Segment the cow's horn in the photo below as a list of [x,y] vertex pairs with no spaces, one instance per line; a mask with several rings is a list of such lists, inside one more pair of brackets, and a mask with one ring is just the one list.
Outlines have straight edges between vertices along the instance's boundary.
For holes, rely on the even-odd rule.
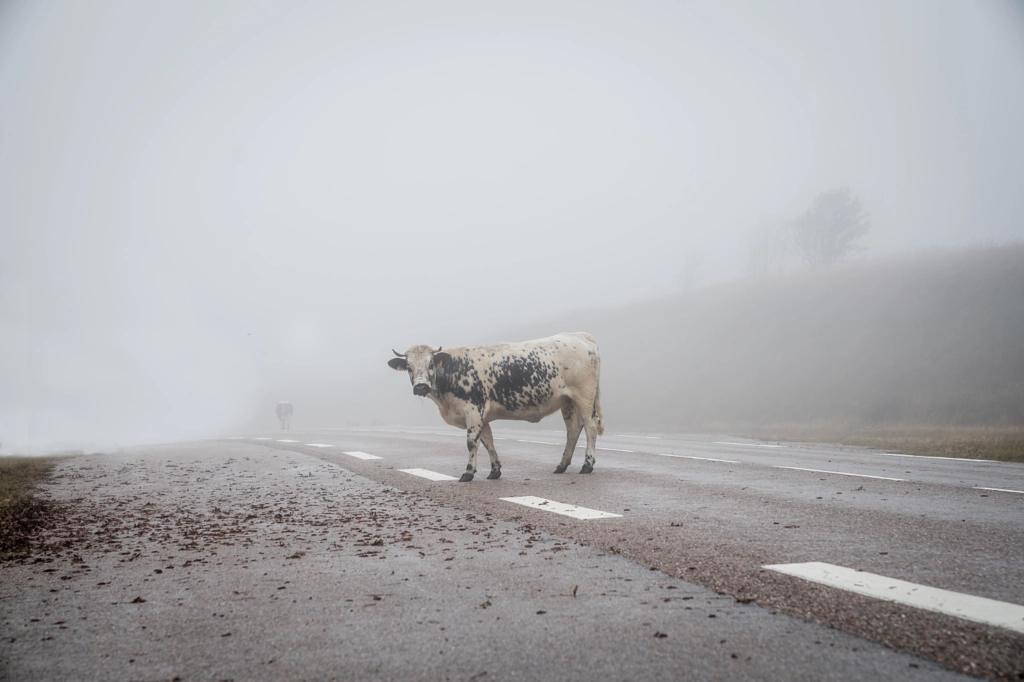
[[405,354],[401,354],[399,353],[393,349],[392,349],[394,354],[398,357],[403,358],[407,356]]
[[439,348],[435,351],[432,352],[435,353],[435,354],[441,352],[442,348],[440,345]]

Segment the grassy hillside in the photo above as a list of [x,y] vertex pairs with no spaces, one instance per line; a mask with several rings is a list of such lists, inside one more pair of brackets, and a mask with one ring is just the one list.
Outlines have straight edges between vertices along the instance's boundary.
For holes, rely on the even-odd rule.
[[835,420],[873,424],[906,423],[952,426],[1024,426],[1024,245],[930,253],[843,266],[825,271],[802,272],[780,279],[742,282],[608,312],[581,315],[567,326],[586,329],[599,338],[604,359],[603,389],[606,413],[620,423],[639,427],[695,426],[712,422],[772,423]]

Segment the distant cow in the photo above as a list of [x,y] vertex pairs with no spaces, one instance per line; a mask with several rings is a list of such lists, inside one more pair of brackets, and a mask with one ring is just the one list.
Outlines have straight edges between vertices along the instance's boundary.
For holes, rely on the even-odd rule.
[[565,451],[554,473],[562,474],[570,464],[581,430],[585,428],[587,436],[586,458],[580,473],[591,473],[595,462],[596,437],[604,431],[599,389],[600,357],[596,340],[587,333],[563,333],[555,336],[527,342],[434,350],[427,345],[415,345],[387,363],[394,369],[408,372],[415,396],[428,396],[438,405],[441,416],[448,424],[467,429],[468,464],[460,482],[472,481],[476,470],[478,443],[482,441],[490,457],[491,470],[488,479],[500,478],[501,469],[489,422],[498,419],[537,421],[561,409],[567,432]]
[[290,402],[282,401],[276,405],[276,413],[281,422],[281,428],[284,430],[290,430],[290,421],[293,414],[293,408]]

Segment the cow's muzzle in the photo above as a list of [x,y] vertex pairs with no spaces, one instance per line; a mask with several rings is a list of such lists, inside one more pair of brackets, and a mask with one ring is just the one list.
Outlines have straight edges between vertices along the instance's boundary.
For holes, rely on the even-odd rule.
[[429,394],[430,390],[430,386],[425,383],[418,383],[413,387],[413,391],[414,395],[419,396],[425,396]]

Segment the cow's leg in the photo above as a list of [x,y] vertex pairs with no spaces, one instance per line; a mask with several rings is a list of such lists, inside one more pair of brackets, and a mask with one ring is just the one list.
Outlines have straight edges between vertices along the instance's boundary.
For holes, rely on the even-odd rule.
[[595,462],[596,442],[598,429],[596,417],[592,413],[593,400],[589,400],[574,404],[574,409],[580,414],[587,437],[587,442],[585,462],[579,473],[592,473]]
[[583,426],[583,422],[579,415],[579,411],[571,402],[562,408],[562,414],[566,429],[567,440],[564,452],[560,462],[554,471],[555,474],[560,474],[565,472],[570,463]]
[[467,446],[469,453],[469,459],[466,469],[459,482],[467,482],[472,481],[476,472],[476,466],[478,446],[484,426],[482,415],[474,411],[466,414],[467,434]]
[[481,433],[481,441],[488,452],[490,459],[491,470],[487,478],[490,479],[498,479],[501,475],[501,464],[499,460],[493,440],[493,435],[489,423],[485,423],[482,428]]

